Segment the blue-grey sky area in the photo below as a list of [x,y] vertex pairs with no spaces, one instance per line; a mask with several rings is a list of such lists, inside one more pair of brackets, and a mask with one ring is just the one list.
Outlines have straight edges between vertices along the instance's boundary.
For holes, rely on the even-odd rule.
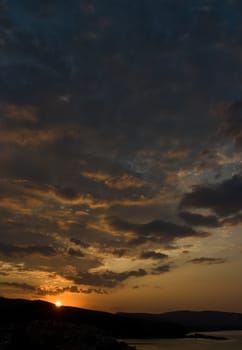
[[176,309],[212,309],[242,312],[242,284],[240,274],[242,266],[242,175],[241,166],[242,142],[242,2],[237,0],[100,0],[0,0],[0,294],[9,297],[39,298],[51,301],[61,300],[64,304],[110,311],[142,311],[159,312]]

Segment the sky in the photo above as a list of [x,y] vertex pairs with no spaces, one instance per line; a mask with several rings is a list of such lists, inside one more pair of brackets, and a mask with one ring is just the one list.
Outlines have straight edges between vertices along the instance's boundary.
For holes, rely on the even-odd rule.
[[12,298],[40,299],[52,302],[59,300],[66,305],[112,312],[161,312],[177,310],[216,310],[242,312],[242,234],[242,0],[0,0],[0,295]]

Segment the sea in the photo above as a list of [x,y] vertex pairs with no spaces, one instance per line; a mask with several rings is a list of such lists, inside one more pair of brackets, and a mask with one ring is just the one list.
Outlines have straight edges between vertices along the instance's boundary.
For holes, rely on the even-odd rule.
[[242,331],[220,331],[218,332],[205,332],[207,333],[198,332],[203,334],[222,337],[226,337],[226,340],[219,340],[199,338],[170,339],[129,339],[123,340],[131,346],[135,346],[137,350],[242,350]]

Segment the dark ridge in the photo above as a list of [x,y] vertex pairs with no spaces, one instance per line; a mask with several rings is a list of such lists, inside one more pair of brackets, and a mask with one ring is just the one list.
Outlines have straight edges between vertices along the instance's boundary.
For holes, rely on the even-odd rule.
[[236,330],[242,330],[242,313],[237,313],[218,311],[173,311],[175,312],[170,312],[158,314],[140,313],[120,313],[126,316],[135,317],[139,319],[160,321],[165,322],[174,322],[182,326],[186,333],[192,332],[211,331]]
[[53,304],[39,300],[12,299],[0,298],[0,325],[13,324],[28,324],[34,320],[45,321],[55,321],[79,325],[94,326],[104,334],[118,338],[176,338],[185,336],[185,331],[183,327],[174,322],[154,319],[149,319],[141,318],[129,315],[117,314],[65,306],[58,308]]

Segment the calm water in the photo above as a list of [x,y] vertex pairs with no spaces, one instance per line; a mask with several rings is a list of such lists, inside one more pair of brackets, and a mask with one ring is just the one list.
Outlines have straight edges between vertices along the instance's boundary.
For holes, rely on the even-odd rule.
[[227,340],[220,340],[198,339],[158,339],[140,340],[135,339],[129,340],[125,340],[128,344],[136,346],[137,350],[242,350],[242,331],[225,331],[223,332],[207,332],[204,334],[223,336],[229,339]]

